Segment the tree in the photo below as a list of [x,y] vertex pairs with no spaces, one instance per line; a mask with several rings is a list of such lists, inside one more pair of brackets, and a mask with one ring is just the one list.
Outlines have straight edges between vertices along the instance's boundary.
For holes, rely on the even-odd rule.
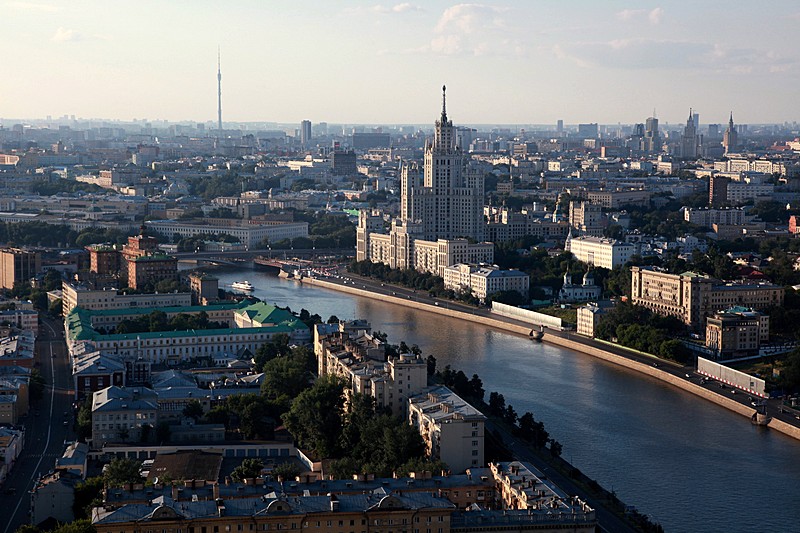
[[429,355],[426,360],[427,368],[427,374],[429,377],[435,375],[436,371],[436,366],[437,360],[435,356]]
[[272,472],[272,474],[276,479],[293,480],[302,473],[302,469],[295,463],[289,462],[284,462],[275,466]]
[[483,402],[483,400],[485,393],[482,382],[478,374],[473,374],[473,375],[469,383],[471,391],[470,397],[471,396]]
[[203,405],[196,399],[191,399],[184,408],[182,413],[184,417],[191,418],[196,422],[202,418],[204,414]]
[[104,467],[103,472],[103,478],[107,486],[112,487],[119,487],[128,483],[139,483],[143,481],[140,472],[141,463],[132,459],[124,458],[115,458]]
[[231,478],[237,482],[241,482],[246,479],[251,478],[255,478],[259,476],[263,467],[263,461],[259,458],[245,458],[240,465],[235,468],[231,473]]
[[338,440],[341,430],[344,399],[343,395],[344,383],[336,377],[330,376],[321,377],[311,388],[299,394],[293,401],[289,410],[282,417],[284,424],[300,447],[312,450],[318,457],[323,458],[335,456],[338,451]]
[[89,518],[91,515],[91,508],[102,505],[103,477],[97,476],[91,477],[75,485],[75,494],[73,504],[73,513],[76,519]]
[[306,347],[297,347],[289,355],[272,359],[266,362],[263,369],[264,375],[262,386],[262,393],[274,399],[285,398],[285,402],[295,397],[302,391],[308,387],[308,374],[312,367],[310,352]]

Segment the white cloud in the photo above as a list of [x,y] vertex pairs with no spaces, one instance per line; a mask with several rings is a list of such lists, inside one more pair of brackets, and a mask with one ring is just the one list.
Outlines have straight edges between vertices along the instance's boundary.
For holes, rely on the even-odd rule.
[[639,21],[644,22],[646,19],[650,24],[657,25],[661,22],[664,12],[663,8],[657,7],[651,10],[641,9],[627,9],[617,12],[616,16],[619,20],[626,21]]
[[61,10],[61,7],[55,5],[49,4],[21,1],[11,1],[4,4],[7,8],[19,11],[25,11],[41,13],[50,12],[56,12]]
[[661,7],[657,7],[652,10],[648,13],[648,19],[650,23],[655,25],[659,24],[664,13],[664,11]]
[[700,69],[710,72],[744,74],[758,72],[776,73],[789,71],[799,62],[789,57],[770,51],[748,48],[731,48],[718,43],[690,41],[639,39],[618,39],[604,42],[575,42],[553,46],[552,51],[557,58],[570,60],[582,67],[590,67],[613,68],[625,70],[661,69],[684,70]]
[[468,34],[476,33],[479,28],[483,29],[490,28],[499,28],[503,26],[504,22],[500,16],[506,9],[478,4],[458,4],[445,10],[436,26],[435,31],[441,33],[456,33],[458,32]]
[[72,29],[68,29],[61,27],[59,27],[51,38],[52,41],[59,42],[72,42],[81,40],[82,38],[81,34]]
[[397,14],[414,11],[422,11],[422,7],[418,5],[413,4],[406,2],[392,6],[376,5],[371,8],[372,11],[378,13]]
[[461,53],[463,50],[460,37],[456,35],[442,35],[431,40],[430,49],[432,52],[444,55],[452,55]]

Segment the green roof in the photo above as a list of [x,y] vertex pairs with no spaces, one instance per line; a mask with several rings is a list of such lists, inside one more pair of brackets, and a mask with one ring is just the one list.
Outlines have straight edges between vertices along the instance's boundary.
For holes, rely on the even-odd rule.
[[[205,306],[182,306],[158,308],[99,310],[86,310],[76,306],[65,319],[65,325],[73,340],[115,341],[156,338],[170,338],[194,336],[209,336],[271,332],[276,333],[288,333],[308,327],[288,311],[260,302],[255,304],[250,300],[245,299],[240,302],[230,304],[224,303]],[[195,330],[149,332],[102,335],[92,327],[92,316],[101,316],[145,315],[157,310],[169,313],[197,313],[204,311],[233,309],[243,309],[239,312],[246,312],[251,319],[261,323],[271,323],[275,325],[252,328],[230,328]]]

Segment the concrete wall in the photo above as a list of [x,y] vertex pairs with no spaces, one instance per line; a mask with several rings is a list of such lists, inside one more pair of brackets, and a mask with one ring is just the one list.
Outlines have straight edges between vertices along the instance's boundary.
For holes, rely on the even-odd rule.
[[710,360],[698,356],[698,372],[702,374],[736,387],[763,398],[767,396],[765,390],[765,381],[740,371],[733,369]]
[[[543,341],[595,357],[603,360],[658,379],[748,418],[752,416],[755,410],[734,400],[680,377],[671,374],[651,365],[638,362],[567,338],[545,334]],[[529,326],[523,326],[495,319],[396,297],[373,293],[366,290],[310,278],[303,278],[301,283],[306,283],[361,296],[388,301],[392,303],[478,323],[528,337],[530,330]],[[800,428],[773,418],[767,426],[796,439],[800,440]]]
[[532,326],[539,326],[541,325],[560,330],[562,329],[562,321],[560,318],[545,314],[493,301],[491,311],[496,314],[531,323]]

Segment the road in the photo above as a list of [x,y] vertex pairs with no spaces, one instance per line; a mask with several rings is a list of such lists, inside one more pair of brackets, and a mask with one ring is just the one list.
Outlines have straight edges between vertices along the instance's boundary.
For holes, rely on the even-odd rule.
[[[3,494],[0,516],[3,520],[0,525],[4,533],[13,533],[19,526],[29,523],[30,493],[37,478],[53,469],[56,458],[61,456],[65,447],[63,441],[75,439],[72,429],[73,415],[71,407],[73,401],[71,375],[63,333],[63,325],[58,321],[43,317],[36,345],[35,363],[47,384],[42,399],[31,405],[30,411],[22,422],[25,430],[25,441],[23,451],[4,485],[4,489],[13,489],[17,493],[13,495]],[[64,427],[65,411],[69,411],[69,425]]]
[[[725,396],[756,411],[753,404],[758,399],[741,390],[737,390],[712,379],[708,379],[696,372],[695,365],[686,365],[666,360],[586,337],[570,331],[559,331],[552,329],[545,329],[545,335],[563,337],[587,346],[595,347],[640,363],[653,366],[678,378],[687,380]],[[417,291],[359,276],[347,271],[343,266],[337,273],[338,277],[320,277],[329,282],[348,285],[375,293],[403,298],[423,304],[438,306],[523,326],[530,328],[532,324],[490,313],[489,309],[431,297],[426,291]],[[784,407],[780,399],[767,399],[766,404],[767,415],[792,425],[800,427],[800,410],[791,410]]]
[[606,508],[604,504],[588,494],[571,479],[552,468],[524,443],[518,442],[508,430],[488,419],[486,425],[486,431],[497,432],[502,436],[504,444],[516,459],[522,461],[530,463],[540,471],[559,488],[570,495],[576,495],[594,509],[600,530],[609,532],[622,533],[636,533],[636,529]]

